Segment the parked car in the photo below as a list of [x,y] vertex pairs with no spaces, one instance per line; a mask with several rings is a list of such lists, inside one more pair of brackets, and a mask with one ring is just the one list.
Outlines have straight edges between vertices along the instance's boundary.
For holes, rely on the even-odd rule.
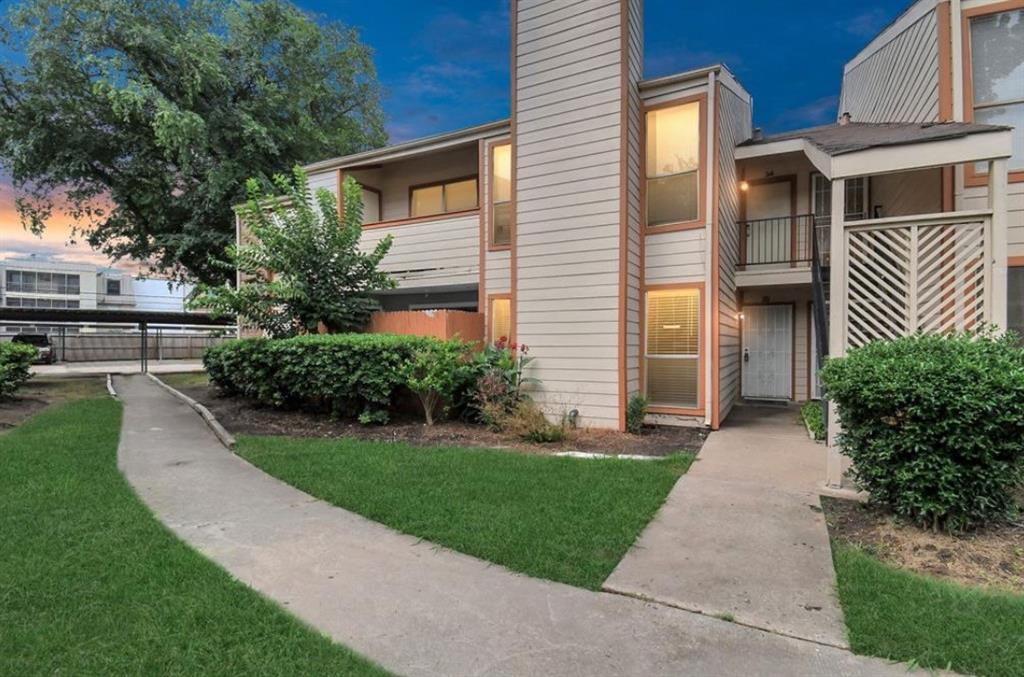
[[44,334],[18,334],[12,338],[12,342],[30,345],[36,348],[39,353],[35,363],[44,364],[53,364],[56,360],[56,353],[48,335]]

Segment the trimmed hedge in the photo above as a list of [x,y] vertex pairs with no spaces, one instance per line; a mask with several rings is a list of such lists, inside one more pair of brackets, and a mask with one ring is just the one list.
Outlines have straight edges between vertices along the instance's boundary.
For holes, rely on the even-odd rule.
[[384,334],[332,334],[328,335],[307,335],[285,339],[252,338],[228,342],[208,349],[204,355],[204,364],[211,381],[223,394],[248,398],[266,406],[288,408],[311,405],[345,416],[358,416],[362,423],[387,422],[397,392],[405,384],[404,367],[410,363],[419,349],[438,340],[433,338]]
[[37,349],[30,345],[5,341],[0,343],[0,399],[7,399],[30,378],[31,374],[30,368],[38,353]]
[[920,526],[956,532],[1004,518],[1016,511],[1012,492],[1024,479],[1024,355],[1014,336],[922,335],[872,343],[851,351],[847,357],[830,359],[821,373],[830,398],[838,404],[842,430],[838,443],[852,460],[854,477],[873,499]]

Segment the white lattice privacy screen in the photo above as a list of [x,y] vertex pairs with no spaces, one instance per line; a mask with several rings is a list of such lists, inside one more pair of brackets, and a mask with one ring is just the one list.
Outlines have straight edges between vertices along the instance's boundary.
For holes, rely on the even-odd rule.
[[847,284],[847,346],[858,347],[876,339],[888,339],[917,332],[940,333],[977,329],[988,320],[991,270],[989,248],[989,224],[987,219],[975,222],[918,225],[913,223],[849,229],[846,234]]

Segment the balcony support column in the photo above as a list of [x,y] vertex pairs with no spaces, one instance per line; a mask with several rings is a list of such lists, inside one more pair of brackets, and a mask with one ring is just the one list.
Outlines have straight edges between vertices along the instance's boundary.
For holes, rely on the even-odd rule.
[[1008,246],[1007,199],[1008,166],[1006,159],[995,159],[988,162],[988,205],[991,210],[991,249],[992,263],[989,321],[1001,329],[1006,329],[1007,325]]
[[[841,178],[832,181],[831,193],[830,247],[829,353],[829,357],[842,357],[846,351],[846,302],[847,254],[845,250],[845,212],[846,180]],[[837,442],[837,437],[840,431],[838,412],[835,403],[829,399],[828,406],[828,452],[826,485],[831,488],[840,488],[845,467],[845,462]]]

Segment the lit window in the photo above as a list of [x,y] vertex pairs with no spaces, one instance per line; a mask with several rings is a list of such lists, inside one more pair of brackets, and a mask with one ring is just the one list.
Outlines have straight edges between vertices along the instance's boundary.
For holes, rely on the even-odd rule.
[[678,290],[651,291],[646,294],[646,345],[645,358],[646,394],[651,404],[696,409],[699,405],[700,309],[700,291],[696,289],[682,289]]
[[[977,17],[971,20],[970,32],[971,46],[970,50],[974,121],[978,123],[1010,126],[1014,127],[1012,153],[1009,163],[1009,170],[1024,170],[1024,38],[1024,9],[1014,9]],[[986,167],[978,167],[982,171],[987,171]]]
[[416,217],[472,210],[478,208],[477,181],[475,177],[450,182],[412,188],[411,195],[410,213],[412,217]]
[[491,197],[491,244],[495,246],[509,245],[511,238],[512,207],[511,198],[511,144],[493,146],[492,153],[490,193]]
[[701,145],[700,102],[649,111],[646,116],[646,222],[649,227],[698,220],[700,211],[700,165]]
[[490,334],[492,342],[496,342],[503,338],[508,339],[511,334],[511,320],[510,309],[511,303],[509,298],[493,298],[491,302]]

